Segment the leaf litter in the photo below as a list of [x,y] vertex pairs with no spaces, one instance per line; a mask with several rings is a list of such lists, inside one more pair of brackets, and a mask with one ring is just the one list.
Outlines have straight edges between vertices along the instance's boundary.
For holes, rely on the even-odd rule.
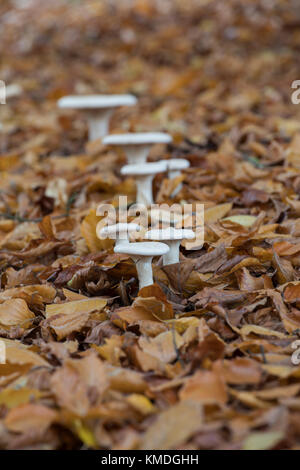
[[[294,0],[255,1],[164,1],[137,0],[117,3],[111,16],[111,2],[32,1],[20,6],[9,0],[3,0],[0,7],[1,78],[9,84],[7,106],[0,106],[1,135],[0,232],[0,337],[6,348],[6,364],[0,364],[0,449],[299,449],[300,389],[300,366],[291,360],[300,330],[300,154],[300,108],[290,103],[291,83],[299,77],[299,7]],[[113,254],[113,243],[96,237],[97,207],[101,201],[115,204],[118,194],[125,194],[134,202],[134,180],[120,178],[120,166],[125,162],[123,153],[106,148],[98,141],[87,143],[87,125],[81,113],[57,110],[56,101],[65,94],[135,93],[139,99],[137,107],[117,110],[112,120],[113,132],[165,130],[173,135],[173,145],[152,149],[150,159],[185,157],[192,164],[181,179],[182,188],[174,201],[205,205],[205,245],[190,250],[182,243],[180,264],[169,266],[154,265],[155,284],[138,292],[135,267],[127,256]],[[156,201],[172,203],[173,183],[158,177],[154,183]]]

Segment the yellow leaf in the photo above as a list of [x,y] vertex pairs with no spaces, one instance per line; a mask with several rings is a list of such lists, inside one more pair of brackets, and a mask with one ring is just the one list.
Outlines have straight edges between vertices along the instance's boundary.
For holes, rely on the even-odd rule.
[[213,223],[224,217],[230,211],[232,207],[232,203],[226,203],[219,205],[206,209],[204,215],[205,223]]
[[73,423],[74,430],[77,435],[81,440],[87,447],[97,447],[97,442],[93,433],[87,426],[83,424],[82,420],[78,419],[75,419]]
[[286,335],[280,332],[263,327],[258,325],[254,325],[248,324],[249,325],[244,325],[241,329],[235,328],[235,332],[236,331],[243,336],[246,336],[252,333],[259,335],[270,336],[272,336],[280,338],[286,338]]
[[156,412],[156,408],[151,402],[148,398],[143,395],[139,394],[132,394],[127,397],[127,402],[134,408],[142,414],[144,415],[148,415],[153,413]]
[[32,389],[25,387],[20,389],[6,388],[0,392],[0,405],[4,405],[8,408],[13,408],[22,404],[28,403],[32,398],[38,399],[43,394],[38,390]]
[[96,252],[112,248],[114,244],[113,240],[106,239],[102,240],[97,237],[96,233],[96,229],[98,222],[103,218],[96,216],[96,209],[91,209],[88,215],[84,219],[81,225],[81,233],[88,247],[91,252]]
[[232,215],[234,216],[230,216],[223,219],[223,221],[230,221],[236,223],[245,227],[249,227],[253,225],[253,224],[257,219],[257,217],[249,215]]
[[87,298],[89,299],[77,300],[60,304],[54,304],[46,306],[46,317],[49,318],[54,315],[61,314],[71,315],[69,314],[89,313],[93,311],[100,311],[107,305],[107,300],[100,298]]
[[176,330],[179,334],[183,334],[185,330],[191,326],[195,327],[199,326],[200,322],[199,318],[195,317],[184,317],[173,320],[167,321],[167,323],[173,324]]
[[111,364],[116,366],[120,366],[120,358],[126,354],[121,350],[124,338],[118,335],[113,335],[109,338],[105,338],[105,345],[100,346],[92,345],[97,351],[101,357],[106,360]]
[[271,449],[277,445],[284,437],[283,431],[273,431],[269,432],[263,431],[265,432],[255,432],[249,435],[246,439],[243,445],[243,450],[264,450]]
[[77,293],[65,288],[63,288],[63,292],[65,297],[66,297],[67,301],[71,301],[80,300],[88,299],[88,297],[84,295]]

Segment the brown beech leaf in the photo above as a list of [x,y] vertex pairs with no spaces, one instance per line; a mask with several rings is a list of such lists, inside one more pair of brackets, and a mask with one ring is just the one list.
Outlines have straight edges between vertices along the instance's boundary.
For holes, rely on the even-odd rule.
[[89,318],[89,313],[77,312],[72,313],[55,315],[51,316],[48,323],[52,330],[56,333],[58,340],[60,340],[66,337],[70,334],[74,332],[80,332],[81,330],[86,324]]
[[237,271],[236,274],[238,280],[239,286],[241,290],[250,291],[254,291],[259,290],[264,288],[264,278],[262,277],[255,277],[251,275],[247,269],[247,268],[243,267],[242,269]]
[[152,425],[150,425],[142,439],[140,449],[147,450],[163,450],[176,449],[179,445],[184,445],[189,438],[196,432],[200,430],[203,424],[202,417],[202,408],[199,403],[189,400],[185,400],[175,405],[160,413]]
[[106,367],[106,372],[110,383],[110,387],[114,390],[120,391],[126,393],[143,393],[148,389],[147,383],[144,378],[143,374],[134,370],[129,369],[122,367],[115,367],[110,365]]
[[55,299],[56,293],[56,289],[49,285],[43,284],[45,285],[33,285],[8,289],[0,293],[0,301],[3,301],[15,298],[20,298],[25,300],[29,306],[34,305],[38,305],[43,306],[44,303],[49,303]]
[[106,306],[107,302],[105,299],[99,298],[88,298],[81,300],[77,300],[60,304],[52,304],[46,306],[46,317],[49,318],[55,315],[62,314],[66,315],[77,314],[84,314],[89,313],[93,311],[100,311]]
[[31,265],[17,271],[13,268],[9,268],[5,271],[6,281],[6,287],[7,289],[15,287],[22,285],[30,285],[38,283],[38,274],[45,270],[45,266],[39,265]]
[[20,325],[27,325],[31,323],[27,321],[32,320],[35,316],[33,312],[30,311],[25,300],[16,298],[10,299],[3,302],[0,306],[0,324],[7,326]]
[[194,268],[197,271],[203,273],[211,273],[216,271],[227,259],[227,255],[224,244],[221,245],[209,252],[193,260]]
[[300,283],[295,283],[297,284],[291,284],[286,287],[284,291],[284,300],[289,303],[299,302],[300,300]]
[[112,314],[111,319],[113,323],[123,329],[127,329],[127,325],[137,324],[141,321],[151,321],[156,320],[152,313],[141,307],[133,306],[128,307],[123,307],[118,309]]
[[113,335],[109,338],[106,338],[105,342],[102,346],[98,346],[94,345],[94,347],[97,351],[102,359],[106,360],[111,364],[115,366],[120,366],[120,358],[125,357],[125,353],[122,351],[122,347],[124,339],[122,336],[117,335]]
[[58,421],[59,416],[56,411],[42,405],[36,404],[31,404],[27,404],[21,405],[14,408],[9,411],[5,418],[5,425],[9,430],[14,432],[23,433],[28,432],[36,428],[40,429],[41,431],[45,430],[52,424],[56,421]]
[[215,404],[222,406],[227,402],[227,393],[225,383],[223,378],[219,372],[204,370],[202,370],[195,373],[193,376],[188,378],[180,392],[180,400],[193,400],[204,405]]
[[256,361],[249,358],[236,358],[231,360],[219,361],[214,364],[214,370],[218,371],[224,378],[225,382],[229,384],[234,384],[238,385],[245,384],[257,384],[260,382],[262,375],[262,370],[259,365]]
[[67,359],[62,367],[56,370],[51,379],[51,386],[54,393],[60,406],[70,411],[79,416],[85,416],[91,407],[96,405],[101,402],[102,396],[109,384],[104,364],[93,353],[81,359]]
[[170,319],[174,317],[173,307],[172,306],[161,289],[157,284],[152,284],[154,285],[145,287],[139,291],[139,297],[136,298],[133,304],[134,307],[142,308],[146,311],[150,313],[155,317],[161,320],[166,320]]
[[287,332],[291,333],[299,328],[300,328],[300,312],[295,309],[290,311],[284,303],[280,292],[273,290],[268,290],[268,294],[271,298],[277,311],[281,318],[284,326]]
[[158,359],[163,362],[171,362],[175,360],[178,354],[179,349],[180,349],[184,342],[181,336],[175,331],[170,330],[166,332],[161,333],[154,338],[141,337],[138,342],[141,349],[146,353]]
[[9,363],[19,365],[31,364],[33,366],[43,366],[50,367],[47,361],[43,359],[40,355],[33,351],[27,346],[16,340],[11,340],[3,339],[6,349],[6,361]]
[[182,292],[185,284],[194,268],[194,264],[192,260],[184,260],[182,262],[170,265],[163,266],[161,269],[166,275],[169,281],[171,286],[178,292]]

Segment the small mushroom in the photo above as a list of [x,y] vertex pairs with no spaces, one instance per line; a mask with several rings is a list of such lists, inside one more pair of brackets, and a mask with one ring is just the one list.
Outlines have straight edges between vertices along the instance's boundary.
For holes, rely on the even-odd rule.
[[[171,159],[167,160],[168,177],[169,179],[173,179],[181,175],[181,170],[183,170],[189,167],[190,165],[189,161],[185,159],[175,158],[176,159]],[[180,191],[182,187],[182,183],[180,183],[173,192],[171,196],[174,197]]]
[[140,231],[140,225],[133,223],[119,223],[114,225],[110,225],[100,228],[100,230],[96,229],[97,236],[101,239],[106,238],[115,239],[115,247],[123,246],[129,244],[129,237],[132,233]]
[[165,255],[169,250],[168,245],[158,242],[137,242],[124,245],[118,246],[114,248],[114,252],[117,253],[128,254],[132,258],[135,263],[138,275],[139,283],[139,289],[153,284],[152,260],[154,256],[158,256]]
[[172,137],[165,133],[156,132],[152,133],[150,132],[148,133],[138,133],[116,134],[106,136],[103,140],[103,144],[108,145],[119,146],[123,148],[128,160],[129,164],[138,164],[145,163],[147,159],[148,154],[152,145],[160,143],[165,144],[172,142]]
[[153,179],[156,174],[161,173],[166,171],[166,161],[160,161],[156,162],[146,163],[141,164],[129,165],[124,166],[121,170],[121,174],[125,176],[132,176],[135,178],[137,187],[137,203],[143,205],[147,207],[153,204],[153,196],[152,185]]
[[86,111],[88,120],[89,130],[89,140],[91,141],[103,137],[109,133],[109,121],[115,107],[126,106],[134,106],[137,102],[136,96],[129,95],[83,95],[79,96],[73,95],[63,97],[58,101],[58,105],[60,108],[79,109]]
[[182,239],[191,239],[195,238],[195,234],[192,230],[186,229],[177,229],[172,227],[168,227],[170,228],[149,230],[145,235],[145,239],[150,240],[158,240],[162,241],[168,245],[170,249],[167,253],[163,255],[163,265],[169,265],[174,264],[179,262],[179,249]]

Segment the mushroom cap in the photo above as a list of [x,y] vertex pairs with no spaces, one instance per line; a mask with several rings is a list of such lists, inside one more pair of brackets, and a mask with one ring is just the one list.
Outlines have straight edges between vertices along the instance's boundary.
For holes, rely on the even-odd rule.
[[172,141],[172,137],[168,134],[159,132],[149,132],[145,133],[133,133],[117,134],[113,134],[106,136],[103,140],[103,144],[108,145],[119,145],[123,146],[136,145],[143,145],[161,143],[169,143]]
[[110,236],[117,237],[118,234],[123,233],[129,233],[133,232],[140,231],[140,227],[138,224],[134,223],[117,223],[119,224],[109,225],[101,228],[99,232],[100,237],[105,236]]
[[163,160],[162,161],[146,163],[141,164],[125,165],[125,166],[121,168],[121,174],[127,176],[127,175],[136,176],[145,176],[163,172],[165,172],[167,168],[166,166],[166,162],[167,161]]
[[171,159],[167,160],[167,166],[168,170],[182,170],[187,168],[190,166],[190,162],[189,161],[185,159],[175,158],[176,159]]
[[173,222],[176,223],[183,221],[183,217],[182,213],[178,213],[174,211],[163,210],[159,209],[153,209],[152,207],[150,214],[151,220],[158,221],[158,222],[167,223],[171,221],[175,221]]
[[87,109],[110,108],[122,106],[132,106],[136,104],[137,100],[135,96],[128,94],[122,95],[71,95],[63,97],[57,101],[58,107],[62,108],[83,109]]
[[134,242],[136,243],[131,243],[125,246],[118,246],[114,248],[114,252],[117,253],[140,256],[159,256],[168,253],[169,249],[168,245],[158,242]]
[[156,229],[147,231],[145,235],[145,239],[152,240],[161,240],[170,241],[174,240],[193,239],[195,238],[195,234],[192,230],[188,229],[177,229],[173,227],[168,227],[170,228],[160,229]]

